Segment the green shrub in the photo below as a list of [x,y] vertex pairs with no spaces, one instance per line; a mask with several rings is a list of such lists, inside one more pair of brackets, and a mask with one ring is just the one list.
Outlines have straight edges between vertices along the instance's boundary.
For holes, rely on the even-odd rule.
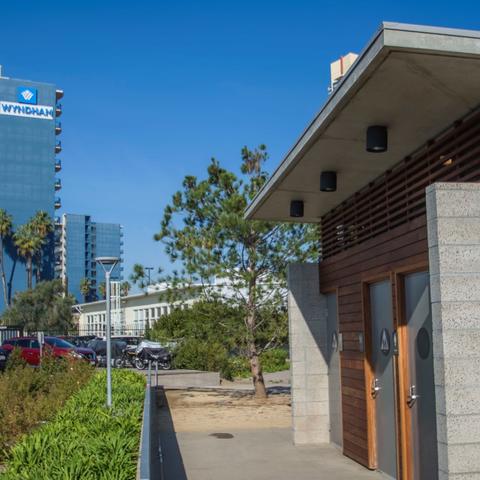
[[261,359],[264,372],[274,372],[281,371],[289,369],[288,356],[288,351],[279,347],[274,349],[268,350],[261,354]]
[[25,359],[23,358],[21,349],[19,348],[14,348],[8,357],[6,367],[7,370],[13,370],[19,367],[26,367],[27,363]]
[[58,410],[63,406],[66,400],[88,381],[94,370],[85,362],[73,361],[61,361],[45,358],[41,368],[33,368],[26,365],[19,356],[18,352],[14,351],[10,356],[6,371],[0,377],[0,452],[3,457],[15,441],[24,434],[53,417]]
[[[244,310],[218,301],[199,301],[187,309],[174,309],[170,314],[161,316],[148,332],[148,338],[162,342],[175,340],[179,342],[174,359],[174,367],[179,368],[219,371],[223,378],[230,379],[234,377],[247,377],[251,375],[247,354],[248,350],[245,337]],[[265,306],[257,312],[258,327],[256,331],[257,343],[261,349],[270,343],[272,337],[276,337],[281,344],[288,343],[288,323],[286,310]],[[287,354],[283,349],[272,349],[261,355],[261,360],[267,363],[262,365],[264,372],[271,372],[288,369]]]
[[144,377],[134,372],[120,370],[112,372],[112,384],[113,406],[111,410],[106,410],[105,405],[106,395],[105,391],[106,373],[102,372],[95,375],[88,384],[74,395],[57,414],[53,420],[29,435],[12,448],[6,471],[0,475],[0,480],[51,480],[55,479],[76,480],[131,480],[135,478],[139,444],[144,393]]
[[[235,355],[229,355],[225,347],[220,342],[210,342],[193,339],[189,339],[182,342],[175,351],[174,358],[174,368],[181,368],[197,370],[214,371],[220,372],[222,378],[230,380],[236,377],[247,377],[251,375],[249,360],[243,356]],[[275,372],[289,369],[288,356],[288,352],[284,349],[280,348],[276,348],[265,351],[260,356],[264,373]]]
[[230,357],[229,361],[232,378],[241,377],[243,378],[251,376],[250,365],[248,359],[244,357],[238,356]]
[[220,342],[212,342],[199,340],[194,338],[190,338],[182,342],[175,351],[174,358],[174,364],[175,368],[193,369],[208,371],[218,371],[225,378],[232,378],[227,350]]
[[[288,353],[286,350],[279,348],[268,350],[260,355],[263,371],[265,373],[275,372],[289,369],[288,357]],[[248,377],[251,375],[249,362],[247,358],[237,356],[229,358],[230,370],[232,377]]]

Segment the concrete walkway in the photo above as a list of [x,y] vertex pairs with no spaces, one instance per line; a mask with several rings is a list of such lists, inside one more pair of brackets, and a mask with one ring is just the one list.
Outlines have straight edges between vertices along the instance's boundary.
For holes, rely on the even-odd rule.
[[[158,369],[158,384],[166,388],[198,388],[207,387],[218,388],[220,385],[220,376],[218,372],[210,372],[194,370],[177,369],[167,370]],[[152,384],[155,385],[157,380],[155,368],[152,368],[151,375]],[[129,368],[129,370],[148,375],[148,369],[140,370]]]
[[335,448],[330,446],[312,447],[295,447],[292,443],[291,429],[274,428],[270,429],[241,430],[224,432],[183,432],[175,433],[162,428],[161,438],[165,480],[340,480],[383,480],[380,474],[368,470],[345,457]]

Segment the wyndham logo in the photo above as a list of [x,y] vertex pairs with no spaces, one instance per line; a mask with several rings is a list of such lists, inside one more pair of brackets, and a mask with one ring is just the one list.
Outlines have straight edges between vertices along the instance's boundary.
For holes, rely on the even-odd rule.
[[0,101],[0,115],[7,115],[33,118],[49,120],[53,120],[55,115],[54,108],[49,106],[41,105],[35,105],[31,106],[13,102]]
[[37,89],[29,87],[28,87],[21,86],[17,87],[17,101],[21,103],[29,104],[33,104],[36,105],[37,103]]

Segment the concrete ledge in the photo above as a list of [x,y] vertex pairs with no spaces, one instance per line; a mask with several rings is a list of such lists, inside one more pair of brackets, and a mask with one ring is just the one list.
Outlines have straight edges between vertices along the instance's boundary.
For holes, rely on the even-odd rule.
[[160,456],[158,428],[156,401],[156,389],[147,382],[145,394],[142,425],[140,447],[137,472],[137,480],[146,480],[163,479],[162,468],[162,464],[160,460]]
[[[177,370],[175,371],[159,372],[158,379],[158,385],[167,388],[178,388],[201,387],[215,387],[220,385],[220,374],[217,372],[209,372],[189,370]],[[152,377],[155,377],[155,372],[152,372]]]

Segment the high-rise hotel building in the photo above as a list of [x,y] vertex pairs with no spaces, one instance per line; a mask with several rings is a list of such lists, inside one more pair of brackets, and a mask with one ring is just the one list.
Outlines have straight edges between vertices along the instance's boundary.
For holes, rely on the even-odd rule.
[[[14,229],[25,223],[39,210],[45,211],[54,219],[56,209],[62,205],[56,194],[61,187],[61,181],[55,176],[61,169],[61,161],[56,157],[61,151],[61,143],[58,138],[62,128],[58,119],[63,109],[58,102],[63,96],[63,91],[58,89],[52,84],[4,77],[0,66],[0,208],[4,209],[13,217]],[[5,267],[9,293],[11,299],[17,290],[25,290],[27,280],[23,260],[19,258],[11,241],[7,241],[4,248]],[[43,279],[54,278],[54,248],[53,239],[45,248],[41,273]],[[0,314],[5,307],[2,293],[0,299]]]

